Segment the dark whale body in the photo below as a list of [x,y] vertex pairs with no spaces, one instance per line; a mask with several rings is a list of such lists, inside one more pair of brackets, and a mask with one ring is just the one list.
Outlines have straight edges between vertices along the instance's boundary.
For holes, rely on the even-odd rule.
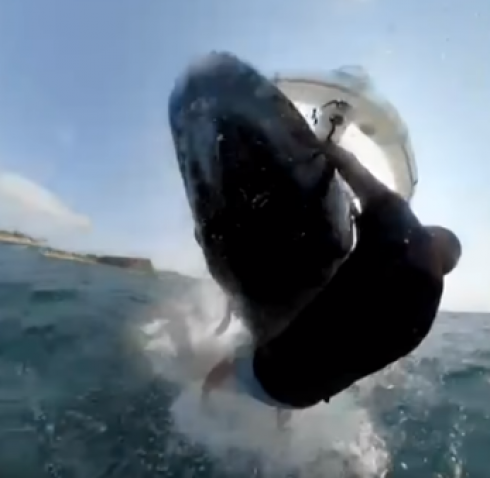
[[297,109],[271,82],[252,67],[227,53],[212,53],[191,66],[176,83],[169,100],[169,118],[180,170],[195,225],[196,238],[201,246],[211,275],[234,300],[255,336],[265,340],[279,333],[290,321],[327,283],[337,267],[350,251],[353,241],[353,228],[349,201],[334,170],[323,153],[321,145]]

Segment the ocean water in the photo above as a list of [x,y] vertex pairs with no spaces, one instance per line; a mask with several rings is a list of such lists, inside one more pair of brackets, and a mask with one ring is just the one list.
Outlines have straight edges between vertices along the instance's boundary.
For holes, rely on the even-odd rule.
[[119,269],[45,258],[33,249],[10,246],[0,246],[0,474],[1,478],[62,477],[78,478],[203,477],[443,477],[490,477],[490,316],[471,314],[441,314],[433,333],[416,354],[337,397],[328,405],[295,414],[289,428],[281,433],[274,427],[274,413],[241,397],[218,392],[205,409],[199,404],[199,378],[242,332],[235,323],[228,336],[218,339],[212,336],[223,309],[223,300],[211,284],[198,282],[176,274],[164,273],[157,279]]

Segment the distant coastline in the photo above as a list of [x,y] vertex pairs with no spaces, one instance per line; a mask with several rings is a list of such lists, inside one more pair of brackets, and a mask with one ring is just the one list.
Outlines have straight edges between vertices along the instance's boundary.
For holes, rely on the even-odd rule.
[[54,248],[49,246],[46,242],[23,233],[16,231],[10,231],[0,230],[0,243],[13,244],[34,247],[38,248],[41,254],[47,257],[55,259],[69,260],[93,264],[105,265],[149,273],[157,273],[151,261],[149,258],[135,257],[87,254],[77,253]]
[[37,246],[41,245],[39,241],[29,236],[16,231],[11,232],[7,231],[0,230],[0,242],[12,243],[24,245],[28,245]]

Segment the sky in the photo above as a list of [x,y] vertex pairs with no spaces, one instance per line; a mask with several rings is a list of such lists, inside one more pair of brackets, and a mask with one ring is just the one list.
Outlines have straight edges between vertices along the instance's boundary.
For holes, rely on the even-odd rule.
[[0,0],[0,228],[16,228],[48,239],[53,245],[76,250],[150,256],[158,266],[198,274],[206,270],[194,240],[189,212],[178,172],[167,120],[167,99],[175,79],[190,61],[211,50],[230,50],[268,74],[327,71],[345,65],[361,65],[371,76],[378,90],[396,106],[409,128],[419,171],[419,186],[412,206],[423,222],[443,224],[455,230],[463,242],[464,255],[458,270],[448,277],[443,306],[452,310],[490,310],[490,188],[486,187],[490,172],[486,144],[490,134],[490,69],[488,65],[490,3],[486,1],[435,0],[421,3],[381,0],[182,0],[178,2],[155,0]]

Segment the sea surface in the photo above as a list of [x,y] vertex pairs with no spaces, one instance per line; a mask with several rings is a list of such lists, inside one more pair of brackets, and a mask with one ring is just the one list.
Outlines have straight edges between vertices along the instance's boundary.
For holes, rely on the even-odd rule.
[[275,428],[272,411],[232,395],[218,394],[204,409],[199,402],[199,381],[209,364],[233,342],[231,338],[214,339],[213,332],[223,310],[223,298],[210,286],[174,273],[163,273],[156,279],[121,269],[45,258],[34,249],[3,245],[0,249],[0,477],[5,478],[71,477],[75,478],[206,477],[405,477],[409,478],[450,477],[488,478],[490,474],[490,316],[474,314],[441,314],[433,333],[416,354],[337,397],[331,404],[296,414],[287,430],[280,432]]

